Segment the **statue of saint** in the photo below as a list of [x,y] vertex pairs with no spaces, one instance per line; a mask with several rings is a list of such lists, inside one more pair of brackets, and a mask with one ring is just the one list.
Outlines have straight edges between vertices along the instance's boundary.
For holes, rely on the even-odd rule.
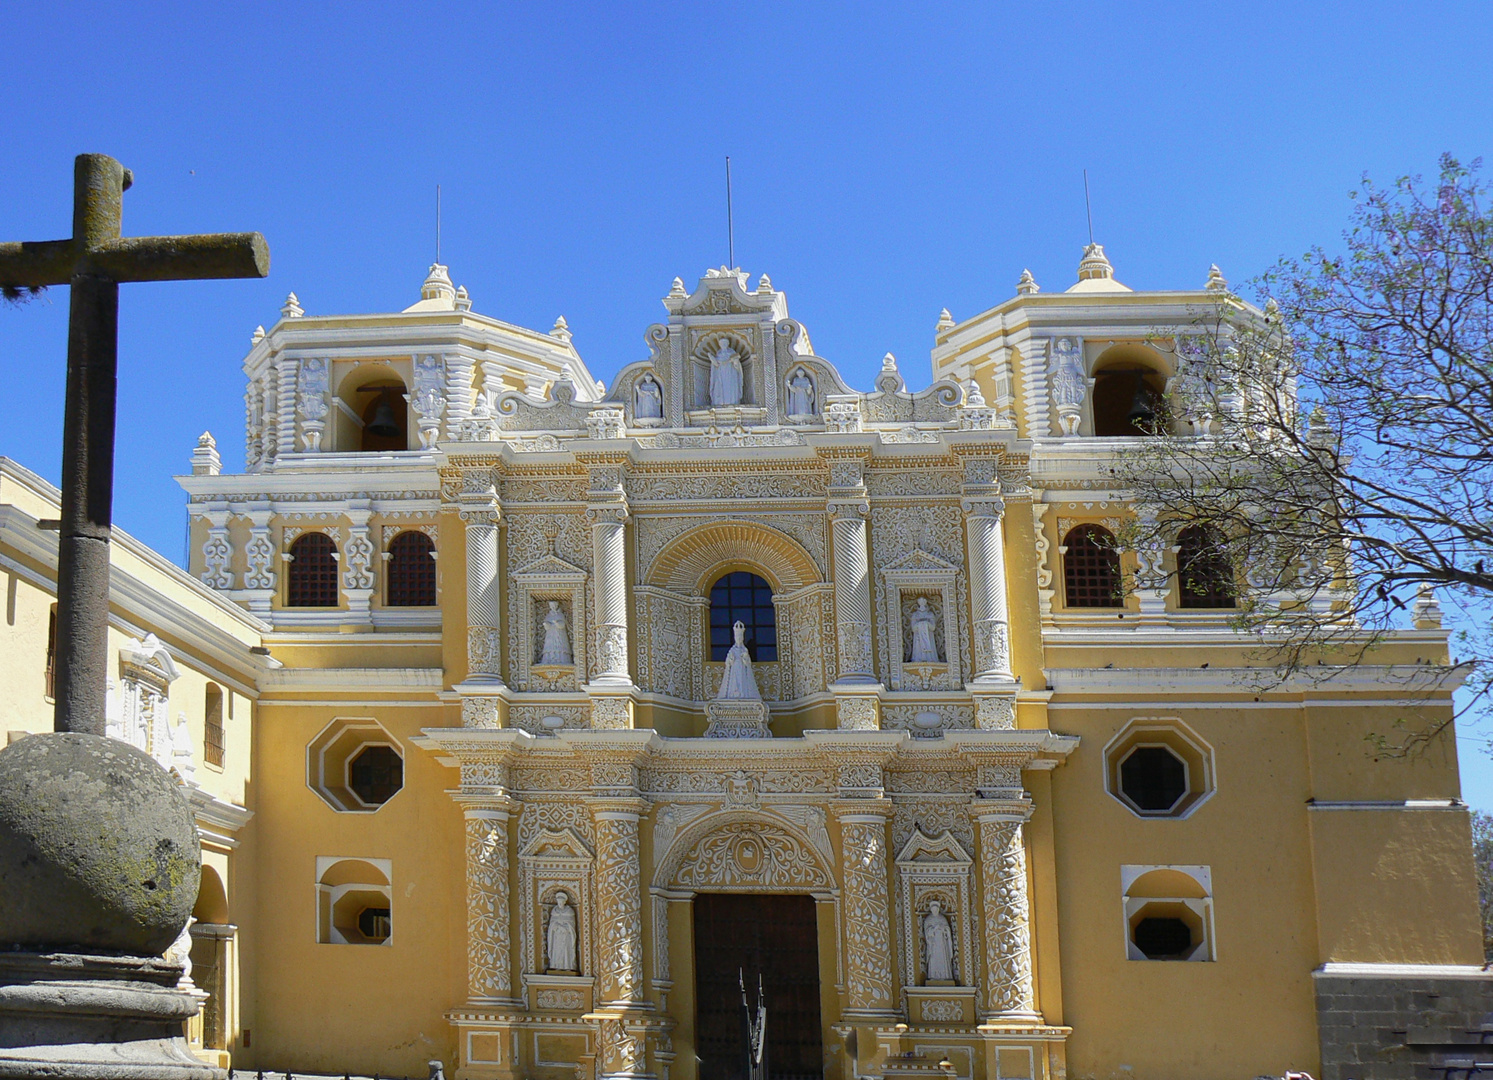
[[1087,390],[1087,383],[1077,345],[1072,339],[1062,338],[1053,346],[1053,371],[1052,382],[1054,403],[1063,407],[1081,407]]
[[805,368],[798,367],[788,385],[788,413],[789,417],[810,416],[815,415],[814,398],[814,385]]
[[744,642],[745,624],[738,620],[733,626],[734,642],[727,655],[720,689],[717,696],[717,700],[760,700],[761,696],[756,684],[749,652]]
[[636,419],[657,419],[662,417],[661,388],[651,374],[646,374],[635,386],[635,405],[634,414]]
[[546,937],[546,967],[548,971],[571,973],[578,972],[577,953],[577,929],[575,909],[569,906],[567,892],[560,891],[555,894],[555,902],[551,910]]
[[926,597],[918,597],[916,610],[911,613],[909,620],[912,640],[908,663],[940,663],[935,637],[936,615],[929,609]]
[[941,912],[941,902],[934,900],[929,903],[928,914],[921,919],[924,944],[924,957],[927,981],[931,983],[940,982],[955,982],[952,931],[948,918]]
[[710,399],[712,407],[735,406],[741,404],[743,392],[743,373],[741,357],[728,340],[722,337],[711,360],[710,373]]
[[553,599],[548,601],[549,610],[543,620],[543,638],[540,657],[540,665],[571,665],[573,661],[567,630],[567,622],[563,612],[559,610],[559,602]]

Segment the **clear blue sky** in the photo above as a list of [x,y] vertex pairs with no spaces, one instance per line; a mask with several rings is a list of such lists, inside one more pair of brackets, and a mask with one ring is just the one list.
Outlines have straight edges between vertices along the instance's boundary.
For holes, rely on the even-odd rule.
[[[444,188],[444,259],[483,313],[544,330],[563,312],[590,367],[602,379],[646,354],[641,337],[675,274],[689,282],[726,259],[722,156],[734,159],[737,264],[772,276],[824,356],[867,387],[884,351],[895,351],[913,385],[924,385],[938,309],[962,318],[1008,298],[1023,266],[1048,290],[1071,284],[1085,233],[1081,168],[1091,173],[1095,234],[1132,288],[1200,286],[1212,261],[1236,282],[1341,230],[1358,176],[1432,171],[1443,149],[1470,159],[1493,150],[1493,4],[1309,3],[1282,4],[386,4],[8,4],[0,24],[7,103],[0,118],[0,240],[50,239],[69,232],[72,157],[79,152],[109,152],[135,171],[124,209],[127,235],[259,229],[269,238],[274,264],[268,281],[124,286],[121,319],[116,522],[173,558],[183,555],[184,495],[173,482],[203,429],[218,435],[228,469],[242,466],[242,360],[255,324],[271,325],[291,289],[311,313],[396,310],[413,302],[434,250],[434,185]],[[0,310],[0,364],[11,392],[0,399],[0,452],[58,479],[67,300],[60,288],[28,308]],[[1472,801],[1493,810],[1493,768],[1463,752]]]

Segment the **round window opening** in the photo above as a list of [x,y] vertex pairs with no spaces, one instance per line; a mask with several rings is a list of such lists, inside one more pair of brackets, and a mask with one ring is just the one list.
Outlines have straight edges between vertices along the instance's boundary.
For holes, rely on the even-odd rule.
[[348,786],[356,797],[364,803],[373,806],[382,805],[402,788],[402,759],[390,746],[368,746],[358,752],[348,764]]
[[1188,792],[1187,765],[1172,750],[1163,746],[1142,746],[1133,749],[1120,765],[1120,787],[1124,795],[1141,811],[1149,813],[1169,813]]
[[1133,940],[1135,945],[1149,960],[1184,959],[1193,948],[1192,931],[1183,919],[1171,917],[1148,917],[1140,920],[1133,930]]

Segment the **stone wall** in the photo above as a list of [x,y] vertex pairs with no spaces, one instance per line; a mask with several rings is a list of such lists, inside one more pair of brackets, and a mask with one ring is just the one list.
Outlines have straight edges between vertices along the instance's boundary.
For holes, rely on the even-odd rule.
[[1466,974],[1393,975],[1350,971],[1319,971],[1314,974],[1322,1060],[1320,1080],[1394,1080],[1442,1076],[1446,1067],[1460,1068],[1493,1061],[1493,973],[1468,969]]

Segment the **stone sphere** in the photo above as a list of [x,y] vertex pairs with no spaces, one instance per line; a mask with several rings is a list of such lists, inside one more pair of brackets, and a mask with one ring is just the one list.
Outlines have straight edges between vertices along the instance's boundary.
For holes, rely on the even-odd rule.
[[0,751],[0,945],[158,956],[172,944],[188,921],[200,886],[201,852],[193,815],[177,781],[141,750],[117,740],[91,734],[47,733],[27,736]]

